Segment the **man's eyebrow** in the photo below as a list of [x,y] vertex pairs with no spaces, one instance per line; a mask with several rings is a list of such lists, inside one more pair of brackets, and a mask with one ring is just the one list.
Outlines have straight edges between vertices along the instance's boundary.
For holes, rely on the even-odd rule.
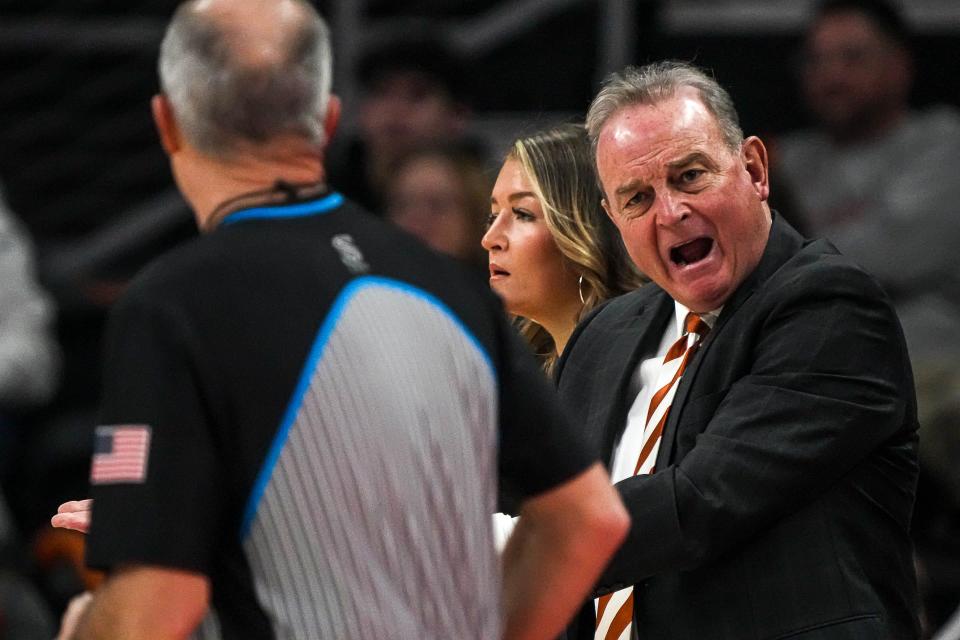
[[614,193],[618,196],[637,191],[642,185],[642,181],[637,179],[633,179],[624,184],[616,189]]
[[695,151],[677,160],[668,163],[667,166],[670,168],[675,169],[687,166],[696,162],[699,162],[711,167],[715,165],[711,158],[703,152]]

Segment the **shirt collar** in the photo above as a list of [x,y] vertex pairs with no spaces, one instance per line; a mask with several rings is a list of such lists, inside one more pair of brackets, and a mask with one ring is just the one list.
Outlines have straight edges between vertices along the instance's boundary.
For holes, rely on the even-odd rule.
[[[678,338],[683,335],[684,327],[687,316],[691,310],[675,300],[675,307],[674,326],[675,334]],[[723,308],[722,304],[720,307],[703,314],[699,314],[701,318],[712,329]]]

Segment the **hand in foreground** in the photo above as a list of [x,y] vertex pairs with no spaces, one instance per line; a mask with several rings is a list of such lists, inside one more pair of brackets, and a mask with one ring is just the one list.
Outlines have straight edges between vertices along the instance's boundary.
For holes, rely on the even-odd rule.
[[87,499],[76,501],[70,501],[63,504],[58,508],[58,513],[50,519],[52,526],[62,528],[76,530],[86,534],[90,525],[90,521],[93,503],[93,499]]
[[67,608],[62,617],[59,632],[55,640],[68,640],[72,638],[79,622],[89,605],[93,595],[88,591],[72,598]]

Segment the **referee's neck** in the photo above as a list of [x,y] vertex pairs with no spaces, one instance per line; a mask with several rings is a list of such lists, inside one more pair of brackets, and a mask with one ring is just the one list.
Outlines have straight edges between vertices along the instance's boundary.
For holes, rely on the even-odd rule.
[[203,230],[225,202],[241,199],[247,194],[268,193],[279,182],[290,184],[318,184],[323,182],[326,176],[322,161],[322,153],[306,143],[289,142],[285,145],[275,143],[254,149],[244,150],[222,158],[200,153],[193,149],[184,149],[172,157],[172,164],[178,186],[193,210],[199,227]]

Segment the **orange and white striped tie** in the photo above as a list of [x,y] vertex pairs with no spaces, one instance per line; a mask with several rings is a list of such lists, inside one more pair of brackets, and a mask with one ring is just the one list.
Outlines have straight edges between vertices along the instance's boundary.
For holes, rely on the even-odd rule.
[[[662,434],[677,386],[686,367],[710,328],[700,316],[691,312],[686,315],[684,333],[670,348],[665,355],[658,375],[656,391],[652,396],[646,417],[641,449],[633,475],[649,474],[653,472]],[[633,587],[627,588],[602,596],[596,600],[596,621],[595,640],[630,640],[633,612]]]

